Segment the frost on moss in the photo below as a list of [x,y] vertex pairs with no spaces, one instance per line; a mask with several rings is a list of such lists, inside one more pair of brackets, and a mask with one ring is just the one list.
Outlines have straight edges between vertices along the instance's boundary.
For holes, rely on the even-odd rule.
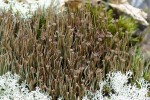
[[5,75],[1,76],[0,77],[0,100],[51,100],[51,96],[50,98],[46,93],[42,93],[39,88],[35,88],[37,89],[34,91],[30,91],[25,87],[28,86],[24,83],[23,83],[20,85],[17,83],[19,79],[19,76],[15,74],[14,75],[9,72],[8,71]]
[[[138,89],[136,82],[135,84],[131,84],[128,82],[131,77],[132,73],[130,72],[125,73],[127,74],[123,74],[120,72],[113,73],[115,72],[113,72],[108,74],[106,80],[102,82],[99,83],[99,88],[101,88],[94,93],[89,91],[88,91],[86,96],[82,99],[85,100],[150,100],[150,96],[149,98],[147,94],[149,91],[150,87],[150,83],[149,83],[142,78],[137,81],[137,82],[139,86],[139,87]],[[107,91],[108,92],[107,96],[105,93],[103,93]],[[106,88],[107,86],[107,90]]]

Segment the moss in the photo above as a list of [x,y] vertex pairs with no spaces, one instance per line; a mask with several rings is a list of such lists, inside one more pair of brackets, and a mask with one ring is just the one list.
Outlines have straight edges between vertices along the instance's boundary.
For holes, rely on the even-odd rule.
[[[13,19],[12,17],[3,16],[4,18],[2,19],[1,26],[4,26],[0,32],[3,32],[0,46],[1,46],[2,50],[0,52],[1,55],[0,60],[1,71],[6,72],[9,70],[19,73],[21,75],[22,79],[27,80],[30,89],[34,89],[37,85],[44,90],[49,92],[49,94],[56,98],[60,96],[66,97],[66,99],[72,98],[77,99],[84,95],[84,90],[88,88],[93,89],[98,88],[98,82],[105,78],[106,74],[110,71],[115,70],[119,70],[125,72],[132,69],[135,73],[135,77],[141,75],[140,71],[136,72],[138,68],[142,68],[142,61],[140,57],[135,57],[129,54],[130,46],[129,46],[131,35],[136,27],[134,21],[130,18],[121,16],[117,19],[113,18],[112,14],[112,10],[106,9],[104,5],[97,6],[95,7],[88,4],[86,6],[73,12],[68,11],[63,13],[59,15],[54,14],[52,9],[49,9],[48,13],[41,13],[41,9],[36,13],[34,17],[26,21],[21,20],[20,18],[16,17],[16,23],[12,23]],[[15,28],[19,29],[15,34],[18,35],[14,36],[14,30]],[[7,19],[7,25],[5,22]]]
[[44,18],[45,16],[45,14],[44,11],[40,17],[38,30],[37,28],[37,36],[36,36],[38,40],[41,36],[41,30],[43,26],[45,29],[46,19]]

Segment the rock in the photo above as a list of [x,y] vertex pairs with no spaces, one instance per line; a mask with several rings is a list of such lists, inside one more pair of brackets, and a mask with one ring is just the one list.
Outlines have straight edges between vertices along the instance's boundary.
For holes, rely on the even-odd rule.
[[142,51],[143,56],[145,60],[149,60],[150,58],[150,26],[148,26],[141,34],[143,38],[143,39],[140,46]]
[[149,9],[150,7],[150,0],[128,0],[128,1],[132,6],[142,9]]

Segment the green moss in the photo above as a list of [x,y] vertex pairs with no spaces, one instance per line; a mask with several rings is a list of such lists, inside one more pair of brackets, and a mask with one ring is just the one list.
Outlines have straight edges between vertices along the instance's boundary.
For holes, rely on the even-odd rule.
[[120,16],[118,20],[118,24],[122,29],[124,32],[127,31],[130,33],[131,33],[131,35],[134,33],[137,28],[137,26],[134,19],[131,18],[126,16]]
[[133,56],[134,54],[132,61],[130,70],[132,70],[133,74],[134,78],[133,76],[134,80],[139,78],[140,77],[144,76],[142,75],[147,73],[146,72],[144,69],[147,68],[145,66],[145,62],[142,56],[142,55],[141,51],[139,47],[135,47],[135,49],[133,50],[136,50],[131,52],[134,52]]
[[46,19],[45,18],[45,14],[44,11],[40,17],[39,22],[39,26],[37,30],[37,34],[36,38],[39,39],[41,36],[41,28],[42,30],[44,26],[45,29]]

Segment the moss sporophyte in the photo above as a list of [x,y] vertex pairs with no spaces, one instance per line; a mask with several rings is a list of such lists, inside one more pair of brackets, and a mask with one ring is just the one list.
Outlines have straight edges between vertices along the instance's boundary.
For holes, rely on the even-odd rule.
[[[92,91],[99,89],[99,82],[103,80],[107,77],[107,73],[114,71],[120,71],[124,73],[129,70],[132,70],[134,78],[129,81],[134,82],[137,78],[143,75],[142,73],[147,76],[147,72],[138,69],[145,69],[142,58],[135,56],[130,53],[130,49],[132,44],[132,35],[136,27],[135,21],[129,17],[120,15],[117,20],[113,15],[113,10],[107,8],[102,4],[95,6],[90,5],[92,4],[88,4],[79,9],[72,11],[67,10],[62,13],[56,14],[51,7],[45,11],[39,10],[35,12],[31,18],[24,20],[15,14],[13,17],[11,12],[5,12],[0,15],[0,67],[0,71],[2,75],[8,71],[19,74],[22,80],[26,80],[29,90],[35,90],[36,86],[47,92],[51,95],[54,100],[62,96],[66,100],[74,100],[81,99],[86,93],[87,88]],[[107,92],[111,91],[106,88]]]

